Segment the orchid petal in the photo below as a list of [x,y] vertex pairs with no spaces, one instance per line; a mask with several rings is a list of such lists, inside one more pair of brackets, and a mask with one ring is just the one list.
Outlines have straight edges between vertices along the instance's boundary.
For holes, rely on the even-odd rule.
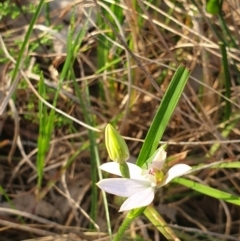
[[189,165],[183,164],[177,164],[175,165],[169,169],[160,185],[157,186],[160,187],[165,185],[171,181],[173,179],[177,177],[179,177],[185,174],[190,170],[191,170],[191,167]]
[[152,187],[150,187],[144,190],[145,191],[138,192],[129,197],[122,205],[120,208],[119,212],[131,210],[132,209],[141,207],[149,205],[153,200],[154,199],[155,189]]
[[106,178],[108,179],[103,179],[97,183],[98,188],[99,187],[106,192],[116,195],[124,197],[129,197],[136,193],[141,192],[142,192],[150,187],[151,187],[151,182],[145,180],[141,180],[124,178]]
[[[100,169],[109,173],[114,174],[120,176],[122,176],[120,171],[119,164],[115,162],[107,162],[109,163],[105,163],[100,166]],[[127,162],[128,168],[129,166],[130,178],[135,179],[144,179],[141,174],[142,174],[142,169],[138,166],[132,163]]]
[[153,155],[154,156],[151,164],[150,165],[151,168],[154,168],[158,170],[161,170],[163,166],[166,159],[167,154],[163,148],[161,147],[158,149],[157,149]]

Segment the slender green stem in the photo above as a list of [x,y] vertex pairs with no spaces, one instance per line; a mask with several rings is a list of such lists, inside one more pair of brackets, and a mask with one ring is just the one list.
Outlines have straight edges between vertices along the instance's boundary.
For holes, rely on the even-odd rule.
[[146,208],[147,207],[141,207],[143,208],[139,208],[131,210],[126,217],[120,226],[117,233],[114,238],[113,241],[118,241],[123,240],[122,238],[124,234],[124,233],[128,228],[133,220],[142,214]]
[[130,225],[134,218],[132,218],[126,217],[123,222],[120,226],[116,235],[113,240],[114,241],[118,241],[122,240],[122,238],[125,232]]
[[[235,41],[232,36],[231,32],[230,32],[228,27],[227,26],[222,14],[221,12],[219,15],[218,13],[219,20],[224,33],[224,36],[229,36],[230,40],[230,44],[228,44],[228,46],[230,45],[232,47],[238,48],[236,47],[238,47]],[[229,40],[225,39],[225,43],[229,42],[227,41]]]
[[228,65],[228,59],[227,54],[226,47],[224,43],[219,43],[220,48],[222,56],[222,61],[223,73],[225,89],[225,95],[228,99],[225,100],[224,120],[228,120],[230,118],[231,114],[231,104],[229,101],[229,100],[231,96],[231,77]]

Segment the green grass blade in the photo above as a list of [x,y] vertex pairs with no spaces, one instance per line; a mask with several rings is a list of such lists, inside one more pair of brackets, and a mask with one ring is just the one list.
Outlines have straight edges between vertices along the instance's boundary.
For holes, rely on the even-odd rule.
[[[49,142],[50,140],[47,126],[48,122],[48,119],[47,108],[40,99],[38,102],[39,114],[38,112],[39,118],[39,128],[38,143],[37,162],[36,160],[37,168],[37,175],[38,173],[37,185],[38,191],[40,190],[43,176],[43,173],[45,161],[45,156],[49,146]],[[39,94],[44,98],[46,98],[46,91],[44,82],[44,78],[41,74],[39,84]]]
[[231,162],[227,163],[215,164],[217,165],[210,167],[213,168],[240,168],[240,162],[238,161],[234,162]]
[[[44,165],[45,156],[49,148],[49,145],[54,128],[55,116],[55,110],[51,108],[49,115],[47,113],[47,109],[42,107],[40,103],[39,108],[40,106],[42,113],[41,113],[43,120],[42,124],[41,122],[42,127],[40,127],[40,134],[38,142],[39,147],[37,164],[38,162],[38,190],[41,186],[41,183]],[[74,42],[72,41],[73,37],[73,28],[71,32],[71,28],[68,36],[67,47],[67,57],[60,75],[60,77],[57,90],[54,97],[53,104],[54,108],[56,106],[58,98],[62,85],[63,81],[71,68],[73,57],[74,59],[74,53],[76,50],[78,46],[80,46],[83,37],[85,33],[85,24],[83,28],[83,29],[77,37]],[[40,82],[40,86],[39,93],[44,96],[44,92],[42,93],[43,89],[42,89],[44,84]]]
[[231,78],[229,69],[228,64],[228,60],[226,48],[225,44],[221,42],[222,43],[219,43],[222,56],[222,70],[224,79],[225,91],[225,97],[229,98],[227,99],[225,99],[225,105],[224,116],[224,120],[228,120],[230,118],[231,112],[231,104],[228,100],[231,96]]
[[[88,134],[90,142],[90,150],[91,170],[91,178],[92,182],[91,193],[91,208],[90,215],[93,221],[97,219],[97,208],[98,192],[97,187],[95,184],[97,181],[97,164],[96,166],[97,159],[100,163],[96,139],[96,134],[92,130],[88,130]],[[79,89],[79,85],[78,85],[74,75],[72,75],[72,77],[75,89],[80,102],[81,107],[82,109],[85,122],[89,125],[94,126],[95,124],[94,118],[92,117],[92,113],[89,111],[90,107],[90,99],[87,82],[84,88],[84,92],[80,93]],[[73,74],[73,70],[72,68],[72,72]]]
[[176,178],[171,182],[180,184],[190,188],[205,195],[231,203],[240,206],[240,197],[235,196],[229,193],[210,187],[206,185],[195,182],[194,181],[183,178]]
[[[218,15],[221,28],[222,28],[225,39],[225,43],[227,43],[227,46],[231,47],[238,48],[238,46],[235,41],[233,37],[232,38],[232,34],[228,27],[228,24],[227,24],[225,19],[222,13],[220,12]],[[227,37],[231,38],[230,39],[229,41]]]
[[[111,4],[110,7],[112,11],[120,23],[122,24],[124,19],[123,9],[116,4]],[[119,4],[120,2],[120,0],[115,1]]]
[[194,172],[202,170],[208,168],[220,169],[235,168],[240,168],[240,163],[239,161],[229,162],[225,161],[227,160],[223,160],[215,162],[208,164],[204,164],[202,163],[198,165],[194,166],[192,166],[192,170],[188,173],[194,173]]
[[13,71],[12,79],[12,83],[14,81],[19,71],[20,65],[22,61],[24,52],[27,47],[29,40],[33,30],[34,25],[37,20],[38,17],[45,2],[45,0],[40,0],[37,7],[32,19],[30,23],[22,44],[19,52],[15,67]]
[[148,132],[137,161],[137,166],[143,166],[147,159],[153,154],[156,149],[168,123],[176,107],[184,88],[190,74],[190,71],[181,65],[177,70],[174,75],[163,98],[161,103]]

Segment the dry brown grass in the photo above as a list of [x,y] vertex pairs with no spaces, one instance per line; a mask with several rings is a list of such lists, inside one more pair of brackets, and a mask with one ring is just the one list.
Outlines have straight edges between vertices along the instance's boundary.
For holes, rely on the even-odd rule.
[[[217,41],[209,25],[209,21],[220,31],[218,19],[203,13],[199,13],[193,16],[191,0],[179,1],[180,5],[176,8],[170,0],[165,0],[159,5],[149,7],[148,1],[138,1],[145,22],[143,27],[138,26],[136,13],[130,1],[123,1],[122,6],[125,10],[126,22],[122,29],[126,36],[131,35],[134,45],[133,52],[141,63],[141,69],[132,58],[127,69],[124,65],[129,58],[127,50],[121,54],[122,60],[118,68],[103,74],[96,74],[96,52],[98,35],[101,30],[97,28],[87,36],[82,49],[87,49],[80,54],[74,65],[74,70],[79,82],[79,88],[84,88],[84,80],[88,81],[91,94],[92,112],[96,117],[97,129],[101,130],[104,125],[119,115],[123,116],[118,123],[119,128],[128,141],[129,149],[133,159],[137,157],[143,140],[151,123],[152,119],[171,78],[177,65],[183,63],[192,68],[192,76],[162,140],[163,143],[168,143],[168,156],[179,154],[176,161],[194,165],[201,163],[207,164],[221,160],[230,161],[239,159],[239,122],[235,124],[225,139],[221,133],[234,119],[238,121],[240,108],[238,75],[231,64],[231,92],[232,116],[230,120],[221,123],[225,95],[222,81],[221,56]],[[27,68],[22,67],[21,78],[28,79],[28,87],[24,89],[17,88],[15,101],[10,101],[0,120],[0,184],[16,209],[13,211],[5,195],[1,194],[0,212],[1,240],[40,240],[44,241],[87,240],[108,240],[105,217],[101,194],[99,198],[99,214],[95,226],[100,232],[89,232],[88,228],[91,221],[88,214],[90,208],[91,184],[91,169],[88,150],[81,152],[67,170],[62,169],[74,152],[89,141],[87,130],[82,124],[84,117],[71,81],[62,89],[57,108],[74,121],[60,127],[56,127],[45,163],[43,197],[39,202],[36,198],[36,159],[38,131],[37,103],[38,99],[34,90],[40,78],[34,73],[33,68],[36,62],[40,67],[46,79],[46,85],[56,88],[66,54],[63,45],[62,50],[49,48],[41,44],[39,51],[29,52],[31,62]],[[155,199],[154,205],[163,215],[177,234],[185,236],[182,240],[239,240],[240,230],[240,210],[238,206],[195,193],[182,186],[171,185],[161,191]],[[205,169],[190,178],[199,182],[239,196],[240,190],[238,169]],[[9,49],[14,45],[14,39],[24,37],[24,24],[28,23],[29,16],[22,16],[23,24],[19,19],[9,22],[6,18],[0,25],[4,45]],[[133,241],[138,233],[145,240],[164,240],[160,233],[142,216],[133,223],[129,232]],[[239,43],[239,5],[236,1],[225,0],[224,7],[226,20],[233,34]],[[6,101],[6,92],[10,85],[8,76],[14,64],[9,59],[1,66],[0,77],[0,104]],[[113,229],[115,233],[124,215],[117,213],[116,201],[111,195],[109,199]],[[102,132],[98,136],[100,157],[103,163],[107,158]],[[229,63],[237,62],[239,66],[240,55],[238,49],[231,49],[228,53]],[[54,24],[61,21],[69,11],[69,6],[56,15]],[[156,89],[142,71],[142,66],[154,79],[158,79]],[[99,95],[98,82],[104,83],[103,93],[105,101]],[[221,143],[214,155],[209,152],[215,142]],[[114,89],[110,91],[109,79],[115,81]],[[34,109],[29,110],[29,103],[35,103]],[[129,72],[132,76],[131,82],[126,80]],[[51,33],[49,27],[40,32]],[[70,133],[71,124],[75,129],[74,133]],[[36,36],[32,36],[31,41],[38,41]],[[132,92],[129,97],[129,84]],[[162,75],[162,82],[157,78]],[[48,102],[54,97],[50,95]],[[122,45],[121,41],[117,40],[118,44]]]

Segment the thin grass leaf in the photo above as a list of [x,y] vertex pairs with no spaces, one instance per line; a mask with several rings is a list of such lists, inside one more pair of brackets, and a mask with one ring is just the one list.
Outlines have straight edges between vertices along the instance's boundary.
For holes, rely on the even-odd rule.
[[229,193],[210,187],[206,185],[195,182],[194,181],[183,178],[176,178],[171,182],[180,184],[190,188],[205,195],[231,203],[240,206],[240,197],[235,196]]
[[[101,14],[98,14],[97,20],[97,24],[102,30],[104,33],[106,30],[105,36],[100,34],[98,38],[97,57],[97,70],[98,68],[97,74],[101,70],[102,72],[103,68],[107,73],[108,70],[113,71],[117,68],[117,63],[123,59],[119,57],[122,49],[117,48],[113,47],[113,45],[109,39],[115,40],[116,37],[111,30],[109,33],[109,27],[107,22],[102,18]],[[106,2],[103,4],[101,4],[101,10],[104,16],[110,21],[112,25],[116,26],[115,21],[118,21],[120,26],[122,25],[124,18],[122,8],[118,6],[119,1],[116,1],[116,4]],[[111,80],[117,77],[115,75],[114,73],[109,76],[108,81],[109,86],[108,88],[109,94],[111,98],[111,101],[114,101],[115,89],[115,82]],[[106,97],[104,91],[106,88],[103,81],[99,81],[99,93],[100,97],[104,100]],[[109,38],[107,40],[106,36]]]
[[194,166],[192,166],[192,170],[188,172],[190,173],[188,174],[198,171],[209,168],[215,169],[219,169],[236,168],[240,168],[240,162],[238,161],[232,162],[228,162],[225,160],[221,160],[223,161],[220,161],[208,164],[204,164],[202,163],[198,165]]
[[218,169],[225,168],[223,169],[228,168],[240,168],[240,162],[238,161],[234,162],[232,162],[217,164],[216,165],[211,167],[212,168]]
[[23,42],[21,46],[20,50],[18,54],[18,56],[15,67],[14,68],[11,81],[12,82],[14,81],[19,71],[20,65],[22,61],[24,53],[24,52],[27,48],[28,43],[33,30],[34,24],[35,24],[40,13],[45,2],[45,0],[40,0],[37,7],[35,12],[33,16],[27,29],[26,35],[24,37]]
[[228,120],[230,118],[231,112],[231,103],[227,100],[230,99],[231,95],[231,78],[228,63],[228,59],[227,54],[226,47],[224,43],[221,42],[219,43],[222,56],[222,69],[224,81],[225,89],[225,95],[228,99],[225,99],[224,119],[224,121]]
[[183,91],[186,83],[190,74],[190,71],[181,65],[176,71],[169,85],[160,105],[155,116],[148,132],[137,161],[137,165],[141,167],[145,164],[146,160],[153,154],[156,149],[170,119],[177,105]]
[[[97,179],[97,167],[100,166],[100,161],[97,144],[96,139],[96,134],[92,130],[88,130],[88,134],[90,142],[90,151],[91,173],[91,179],[92,183],[91,192],[91,208],[90,215],[92,219],[96,221],[97,217],[98,190],[96,185]],[[91,107],[90,98],[89,94],[88,85],[86,84],[84,88],[84,92],[80,92],[78,84],[74,75],[74,73],[72,76],[74,87],[76,91],[82,109],[85,122],[89,125],[94,126],[95,122],[91,112],[90,113]],[[73,73],[73,69],[72,68],[72,73]]]
[[[55,116],[55,110],[51,108],[49,115],[48,115],[46,106],[42,106],[41,102],[39,105],[40,111],[40,133],[38,141],[38,148],[39,148],[37,157],[38,179],[38,191],[40,190],[41,186],[43,172],[45,157],[47,152],[49,148],[49,145],[54,128]],[[58,97],[60,92],[63,81],[67,73],[69,67],[71,63],[72,53],[70,50],[69,53],[63,67],[63,69],[60,75],[60,79],[59,81],[57,90],[54,97],[53,104],[54,108],[56,106]],[[46,96],[46,93],[44,89],[44,83],[41,82],[41,78],[40,77],[39,92],[41,96],[42,94],[42,98]]]
[[[46,152],[48,151],[50,138],[48,136],[48,129],[47,127],[48,123],[48,119],[47,108],[40,99],[39,101],[38,99],[38,105],[39,111],[38,116],[39,114],[39,128],[38,143],[37,162],[36,160],[37,168],[37,172],[38,176],[37,183],[38,191],[39,191],[41,187],[44,169],[45,160]],[[40,95],[44,98],[46,97],[46,91],[44,82],[44,78],[41,73],[40,78],[39,84],[39,88],[38,90]]]
[[122,24],[124,19],[123,9],[117,5],[120,4],[120,0],[117,0],[116,3],[118,4],[111,4],[110,7],[112,11],[120,23]]
[[[224,42],[227,46],[231,47],[238,48],[238,44],[237,46],[236,42],[233,37],[231,32],[228,27],[228,24],[227,24],[225,19],[221,11],[218,15],[219,19],[220,25],[223,31],[223,36],[225,40]],[[227,38],[228,36],[230,39],[230,40]]]

